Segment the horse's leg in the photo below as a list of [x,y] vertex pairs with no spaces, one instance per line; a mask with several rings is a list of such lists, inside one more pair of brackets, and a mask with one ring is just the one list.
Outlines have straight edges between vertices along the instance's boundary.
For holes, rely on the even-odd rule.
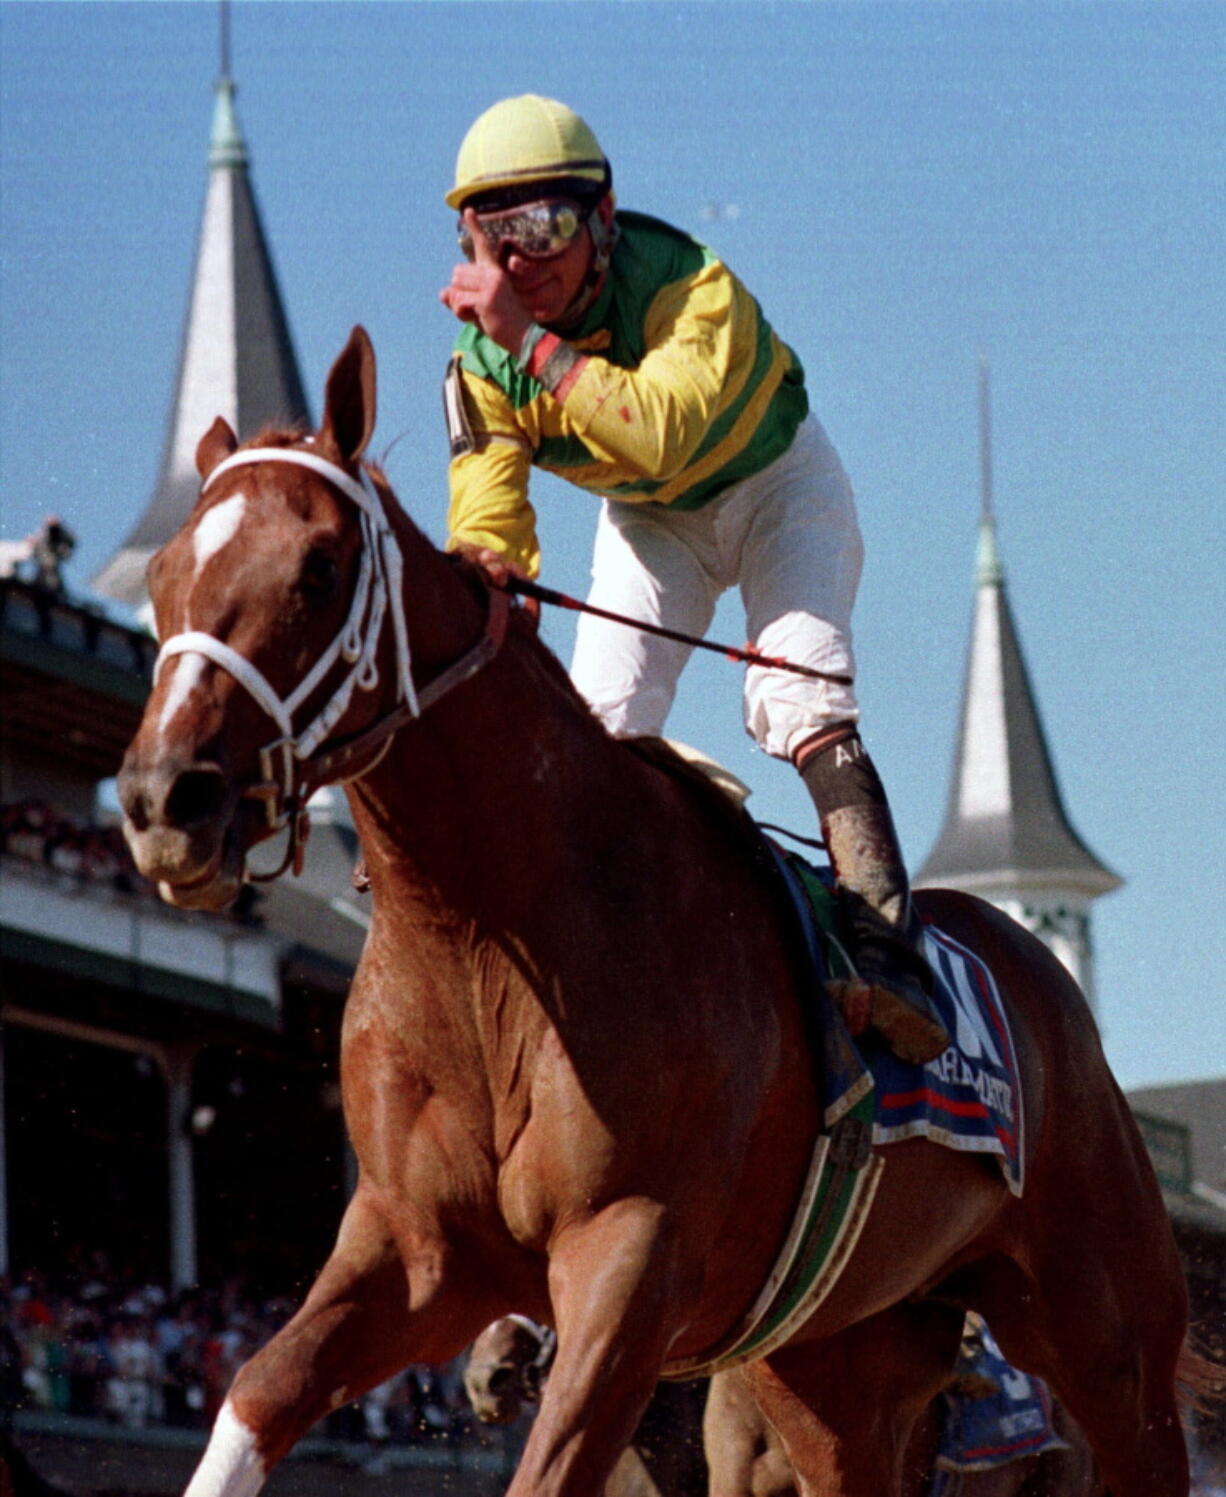
[[938,1395],[929,1400],[916,1418],[907,1440],[900,1489],[902,1497],[962,1497],[961,1487],[956,1484],[953,1473],[944,1473],[945,1480],[939,1487],[935,1479],[935,1462],[940,1451],[948,1407],[944,1396]]
[[[1102,1186],[1066,1196],[1059,1212],[1037,1199],[1029,1206],[1044,1213],[1044,1235],[1027,1272],[996,1259],[981,1271],[986,1294],[974,1307],[982,1310],[1007,1359],[1045,1378],[1087,1438],[1111,1497],[1185,1497],[1189,1489],[1188,1459],[1181,1427],[1175,1374],[1186,1322],[1186,1291],[1174,1245],[1153,1201],[1144,1200],[1104,1163]],[[1087,1220],[1096,1223],[1092,1239],[1084,1231]]]
[[917,1418],[948,1379],[962,1334],[963,1312],[944,1305],[913,1303],[894,1306],[817,1343],[791,1343],[770,1357],[745,1369],[744,1375],[762,1411],[777,1430],[790,1459],[802,1497],[889,1497],[900,1492],[908,1442]]
[[1157,1326],[1142,1310],[1134,1321],[1114,1308],[1102,1314],[1103,1282],[1094,1265],[1065,1260],[1057,1287],[1049,1276],[1042,1279],[1023,1315],[1013,1322],[1002,1306],[989,1322],[1006,1357],[1043,1376],[1085,1432],[1111,1497],[1187,1497],[1190,1473],[1174,1382],[1178,1342],[1172,1343],[1172,1326]]
[[506,1497],[589,1497],[602,1491],[622,1449],[627,1445],[648,1402],[678,1325],[675,1315],[690,1301],[695,1287],[681,1270],[676,1235],[659,1203],[633,1198],[616,1202],[580,1224],[564,1229],[550,1251],[549,1282],[558,1335],[558,1351],[520,1465]]
[[742,1368],[735,1368],[715,1375],[710,1382],[703,1422],[703,1441],[708,1471],[708,1497],[797,1497],[793,1474],[780,1440],[757,1404]]
[[335,1248],[300,1310],[238,1373],[214,1425],[206,1451],[188,1487],[185,1497],[253,1497],[275,1464],[320,1417],[370,1390],[412,1360],[443,1362],[455,1355],[481,1327],[484,1305],[456,1294],[453,1287],[415,1275],[405,1266],[383,1218],[361,1186],[345,1212]]

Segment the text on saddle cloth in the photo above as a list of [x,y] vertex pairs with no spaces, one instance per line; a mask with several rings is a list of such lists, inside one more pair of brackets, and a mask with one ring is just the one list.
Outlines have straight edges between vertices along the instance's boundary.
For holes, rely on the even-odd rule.
[[[942,1055],[922,1066],[899,1059],[869,1033],[854,1041],[833,1005],[823,1000],[818,1006],[823,1030],[825,1109],[826,1126],[832,1126],[871,1085],[874,1097],[872,1141],[876,1146],[919,1135],[953,1149],[996,1156],[1011,1193],[1020,1196],[1023,1188],[1024,1124],[1021,1086],[1015,1048],[997,986],[987,966],[973,953],[932,924],[924,929],[924,948],[935,977],[934,1003],[953,1042]],[[794,853],[776,853],[794,887],[801,891],[809,916],[819,986],[829,971],[830,933],[837,933],[837,912],[827,870],[817,870]]]

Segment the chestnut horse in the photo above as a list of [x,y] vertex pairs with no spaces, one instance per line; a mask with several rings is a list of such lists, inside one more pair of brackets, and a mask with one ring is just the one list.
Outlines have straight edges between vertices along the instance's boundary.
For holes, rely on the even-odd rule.
[[[901,1497],[1103,1497],[1104,1490],[1085,1439],[1058,1402],[1052,1408],[1053,1429],[1064,1445],[1035,1454],[1019,1455],[1000,1466],[974,1470],[946,1470],[936,1467],[949,1401],[985,1396],[962,1386],[956,1369],[943,1392],[930,1401],[913,1425],[904,1460]],[[742,1369],[735,1368],[713,1377],[704,1416],[703,1442],[710,1473],[710,1497],[798,1497],[797,1482],[778,1435],[766,1421],[753,1398]]]
[[[666,1364],[713,1347],[756,1299],[790,1224],[819,1123],[790,923],[742,812],[602,730],[518,609],[422,536],[363,457],[375,423],[375,363],[368,337],[356,328],[329,375],[321,428],[309,439],[281,432],[243,449],[219,419],[197,448],[204,489],[186,524],[150,564],[161,666],[119,784],[136,863],[174,905],[219,909],[239,892],[247,849],[282,823],[298,832],[306,797],[321,783],[345,779],[373,890],[372,928],[344,1012],[343,1103],[360,1174],[333,1251],[298,1314],[238,1373],[189,1490],[191,1497],[248,1497],[313,1422],[411,1362],[445,1363],[499,1315],[518,1310],[557,1329],[557,1360],[510,1493],[583,1497],[600,1492]],[[1116,1497],[1185,1497],[1189,1480],[1173,1385],[1187,1318],[1181,1270],[1150,1163],[1077,986],[1040,942],[986,903],[946,891],[921,896],[922,913],[989,962],[1007,1006],[1025,1079],[1028,1185],[1017,1199],[985,1160],[916,1139],[889,1144],[874,1207],[838,1283],[791,1341],[745,1371],[755,1397],[781,1435],[803,1492],[873,1497],[896,1491],[909,1426],[950,1372],[968,1307],[986,1315],[1007,1358],[1048,1380],[1085,1431]]]
[[[663,1472],[651,1489],[659,1497],[799,1497],[797,1483],[778,1436],[763,1417],[739,1367],[687,1387],[709,1393],[702,1404],[692,1399],[660,1410],[661,1440],[673,1453],[696,1443],[697,1421],[701,1420],[701,1441],[710,1480],[697,1472],[694,1459]],[[901,1497],[1103,1497],[1086,1442],[1058,1403],[1052,1409],[1053,1427],[1064,1445],[1035,1454],[1015,1454],[1006,1463],[986,1469],[948,1470],[935,1468],[950,1405],[998,1395],[999,1383],[979,1370],[965,1344],[944,1391],[930,1402],[912,1429],[906,1453]],[[463,1379],[470,1402],[482,1423],[507,1424],[519,1419],[526,1404],[538,1404],[554,1349],[552,1334],[520,1315],[509,1315],[485,1329],[471,1347]],[[642,1460],[630,1467],[627,1458],[638,1456],[638,1435],[606,1487],[605,1497],[618,1497],[641,1486]],[[661,1384],[654,1397],[686,1391],[687,1385]]]

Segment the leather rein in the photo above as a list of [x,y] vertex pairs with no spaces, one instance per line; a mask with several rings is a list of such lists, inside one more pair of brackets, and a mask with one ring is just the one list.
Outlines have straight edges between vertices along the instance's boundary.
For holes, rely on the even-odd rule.
[[[484,633],[467,652],[421,689],[415,686],[403,591],[403,559],[380,494],[362,465],[356,479],[337,465],[303,448],[266,447],[239,450],[218,464],[202,485],[201,495],[223,474],[241,466],[275,461],[305,468],[323,477],[357,507],[362,537],[359,568],[349,612],[340,632],[290,694],[283,699],[259,669],[224,641],[203,631],[188,631],[171,637],[161,646],[154,669],[154,683],[167,659],[190,652],[206,657],[233,677],[276,724],[281,734],[259,750],[261,781],[242,788],[241,795],[264,803],[270,835],[288,826],[289,836],[284,859],[274,873],[247,875],[253,882],[271,882],[291,866],[295,874],[301,873],[309,829],[308,799],[324,784],[358,780],[380,763],[397,731],[482,668],[497,654],[506,636],[511,596],[488,588],[488,611]],[[390,619],[396,647],[394,706],[367,729],[345,739],[328,736],[347,711],[355,691],[373,691],[379,684],[378,651],[384,628]],[[295,733],[294,718],[298,710],[340,663],[349,667],[330,698],[306,726]]]

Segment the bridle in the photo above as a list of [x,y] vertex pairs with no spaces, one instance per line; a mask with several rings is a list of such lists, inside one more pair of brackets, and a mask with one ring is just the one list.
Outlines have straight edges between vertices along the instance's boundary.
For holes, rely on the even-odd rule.
[[[154,683],[167,659],[186,653],[202,654],[241,684],[277,726],[280,735],[259,750],[261,781],[243,788],[241,795],[264,802],[270,833],[290,827],[286,856],[273,874],[247,875],[257,882],[277,878],[292,864],[295,875],[301,871],[309,827],[307,801],[322,784],[360,779],[381,761],[397,730],[493,659],[505,637],[510,600],[507,594],[490,590],[486,627],[480,638],[463,656],[419,690],[414,683],[403,592],[403,559],[381,495],[361,465],[356,479],[334,463],[302,448],[263,447],[239,450],[219,463],[201,486],[203,495],[223,474],[241,466],[273,461],[305,468],[323,477],[357,507],[361,534],[359,570],[347,618],[338,635],[288,696],[281,697],[264,674],[244,656],[211,633],[191,630],[173,636],[162,644],[154,669]],[[395,674],[393,707],[372,726],[349,738],[329,741],[329,735],[348,710],[355,690],[370,691],[379,685],[378,651],[385,624],[390,617],[395,645]],[[294,716],[340,662],[349,666],[333,693],[308,724],[295,732]]]

